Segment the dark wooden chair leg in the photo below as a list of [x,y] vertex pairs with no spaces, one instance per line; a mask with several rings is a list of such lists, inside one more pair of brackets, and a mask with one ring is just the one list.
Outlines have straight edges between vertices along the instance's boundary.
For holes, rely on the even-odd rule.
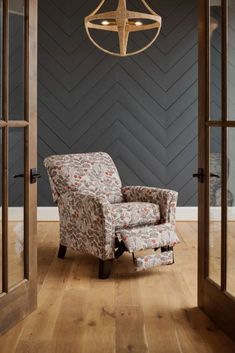
[[60,244],[58,254],[58,258],[63,259],[65,256],[67,249],[67,247],[63,245]]
[[108,260],[104,261],[99,259],[99,278],[101,279],[105,279],[109,278],[109,276],[111,272],[112,260]]

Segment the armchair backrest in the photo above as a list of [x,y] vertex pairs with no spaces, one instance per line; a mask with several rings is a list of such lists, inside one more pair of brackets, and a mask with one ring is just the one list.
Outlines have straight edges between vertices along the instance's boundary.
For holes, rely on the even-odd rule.
[[123,198],[121,190],[121,181],[115,165],[111,157],[107,153],[101,152],[97,152],[93,153],[70,154],[66,155],[55,155],[48,157],[44,160],[44,164],[48,172],[54,202],[57,202],[59,196],[68,191],[78,191],[84,194],[105,195],[111,203],[122,202]]

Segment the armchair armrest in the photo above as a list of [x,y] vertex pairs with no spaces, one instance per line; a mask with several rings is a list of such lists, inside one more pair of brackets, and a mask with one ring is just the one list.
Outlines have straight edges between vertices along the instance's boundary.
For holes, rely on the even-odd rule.
[[173,226],[175,223],[175,215],[178,196],[177,192],[172,190],[156,188],[155,187],[135,186],[127,186],[122,188],[122,191],[125,201],[130,202],[148,202],[158,204],[160,208],[161,219],[161,223],[171,223]]
[[85,253],[93,254],[95,256],[103,260],[109,259],[114,257],[114,251],[115,231],[111,209],[111,205],[105,196],[97,196],[89,194],[83,194],[79,192],[69,191],[59,196],[58,202],[60,219],[60,229],[62,244]]

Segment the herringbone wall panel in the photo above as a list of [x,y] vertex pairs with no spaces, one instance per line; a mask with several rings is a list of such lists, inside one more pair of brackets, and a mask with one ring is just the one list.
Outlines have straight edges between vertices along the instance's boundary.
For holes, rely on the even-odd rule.
[[197,15],[196,0],[169,0],[149,1],[150,5],[163,16],[163,27],[159,38],[154,45],[142,54],[124,59],[105,55],[93,46],[86,36],[83,24],[84,16],[93,10],[98,1],[86,0],[39,0],[39,78],[38,87],[39,129],[38,149],[39,155],[39,169],[43,177],[39,182],[39,205],[44,206],[52,205],[51,194],[46,173],[42,164],[43,159],[50,154],[107,150],[115,160],[124,184],[140,184],[172,188],[179,191],[179,205],[196,206],[196,181],[191,177],[197,166]]

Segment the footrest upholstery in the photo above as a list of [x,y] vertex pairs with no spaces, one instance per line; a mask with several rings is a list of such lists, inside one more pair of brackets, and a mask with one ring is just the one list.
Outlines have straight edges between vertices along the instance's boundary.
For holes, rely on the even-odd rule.
[[120,229],[116,231],[116,235],[123,240],[124,243],[129,252],[134,252],[146,249],[151,249],[159,248],[167,246],[173,246],[180,242],[174,228],[169,222],[164,224],[148,226],[135,227],[135,228]]
[[141,257],[138,257],[134,259],[135,264],[136,268],[136,272],[137,270],[138,272],[144,270],[157,266],[164,265],[169,265],[174,263],[174,254],[172,250],[168,251],[166,251],[159,254],[152,254]]

